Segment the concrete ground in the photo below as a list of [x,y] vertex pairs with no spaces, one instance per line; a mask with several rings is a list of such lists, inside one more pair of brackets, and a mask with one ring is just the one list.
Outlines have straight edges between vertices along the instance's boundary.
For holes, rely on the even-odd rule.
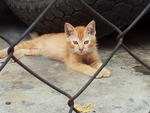
[[[150,111],[150,72],[142,66],[130,56],[121,48],[109,63],[107,67],[112,73],[110,78],[96,79],[94,81],[81,95],[75,102],[75,103],[83,105],[94,104],[94,111],[90,113],[147,113]],[[69,108],[67,104],[68,99],[64,96],[56,91],[50,88],[35,78],[16,63],[9,62],[6,66],[0,73],[0,113],[68,113]],[[84,75],[80,73],[75,72],[68,69],[66,67],[63,63],[55,61],[41,57],[32,57],[26,56],[21,59],[21,61],[32,69],[37,73],[50,82],[54,84],[63,90],[73,95],[89,80],[89,77]],[[149,40],[150,33],[141,30],[139,31],[135,30],[127,36],[130,38],[132,37],[132,39],[128,40],[128,45],[133,52],[139,56],[148,64],[150,64],[150,38]],[[6,21],[0,23],[0,33],[13,42],[17,40],[20,34],[24,31],[26,27],[22,25],[15,21],[10,22]],[[105,60],[109,55],[114,47],[115,41],[109,40],[109,39],[101,43],[101,49],[98,50],[103,60]],[[5,42],[0,39],[0,49],[1,49],[7,46]],[[0,59],[0,65],[3,63],[4,59]]]

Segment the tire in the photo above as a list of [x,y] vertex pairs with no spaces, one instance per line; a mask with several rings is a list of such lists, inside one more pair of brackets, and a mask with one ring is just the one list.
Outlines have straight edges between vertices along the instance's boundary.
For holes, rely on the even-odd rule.
[[0,3],[0,16],[2,14],[5,8],[5,6],[3,2],[1,0]]
[[[93,19],[95,19],[97,23],[98,35],[98,36],[102,37],[109,34],[113,31],[113,29],[109,27],[109,26],[99,19],[95,17],[96,16],[89,11],[81,4],[79,0],[57,0],[42,19],[36,26],[34,30],[35,30],[41,33],[58,32],[62,32],[63,30],[63,26],[65,22],[69,22],[75,26],[78,25],[86,25],[87,23]],[[150,0],[84,0],[97,11],[114,24],[121,28],[125,26],[130,24],[135,18],[143,9],[149,2],[150,4]],[[43,10],[51,0],[5,0],[6,3],[9,7],[22,21],[28,25],[30,25],[35,19]]]

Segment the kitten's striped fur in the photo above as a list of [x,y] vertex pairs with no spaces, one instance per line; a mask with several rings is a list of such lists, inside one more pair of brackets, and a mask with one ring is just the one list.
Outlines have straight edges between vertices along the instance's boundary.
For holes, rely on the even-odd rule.
[[[24,56],[25,55],[39,56],[43,56],[52,59],[58,60],[64,62],[67,66],[76,71],[81,72],[87,75],[92,76],[96,71],[102,64],[98,52],[97,54],[96,39],[95,35],[96,35],[95,21],[91,21],[85,28],[85,26],[81,26],[73,27],[70,23],[66,23],[64,27],[65,32],[63,33],[55,33],[38,36],[35,33],[34,35],[32,40],[22,42],[16,46],[15,47],[14,56],[18,58],[18,59]],[[101,72],[97,77],[97,78],[110,76],[110,71],[104,68]],[[6,57],[7,55],[7,48],[0,51],[0,58]],[[34,37],[35,35],[37,38]]]

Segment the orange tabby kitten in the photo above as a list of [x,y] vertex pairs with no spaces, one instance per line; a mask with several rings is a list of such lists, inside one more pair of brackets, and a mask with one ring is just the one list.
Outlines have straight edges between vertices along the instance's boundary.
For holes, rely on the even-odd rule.
[[[71,24],[67,23],[66,22],[64,27],[65,33],[58,33],[46,34],[33,39],[34,40],[24,41],[16,46],[15,47],[14,56],[19,59],[25,55],[39,56],[43,56],[52,59],[58,60],[64,62],[67,66],[76,71],[81,72],[87,75],[92,76],[96,71],[102,64],[102,63],[99,57],[96,46],[96,33],[95,22],[93,19],[86,27],[82,26],[78,26],[74,28]],[[97,78],[110,76],[110,71],[104,68],[99,74]],[[7,48],[0,51],[0,58],[6,57],[7,55],[7,49],[9,48]]]

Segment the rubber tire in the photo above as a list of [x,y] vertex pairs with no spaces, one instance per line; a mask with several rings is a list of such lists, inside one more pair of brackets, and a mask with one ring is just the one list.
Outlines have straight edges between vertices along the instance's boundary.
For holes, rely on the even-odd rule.
[[[82,5],[79,0],[57,0],[52,6],[49,10],[48,12],[43,18],[36,26],[34,30],[35,30],[41,33],[58,32],[64,31],[63,30],[63,26],[65,22],[69,22],[73,24],[74,26],[79,25],[86,25],[90,20],[95,19],[97,23],[97,27],[98,35],[101,37],[105,35],[107,35],[113,31],[113,29],[109,27],[109,26],[99,19]],[[110,21],[116,25],[121,28],[125,26],[130,24],[135,18],[143,9],[149,2],[150,4],[150,0],[84,0],[97,11]],[[51,0],[5,0],[6,3],[13,12],[24,22],[28,25],[30,25],[35,19],[43,10]]]
[[2,14],[5,8],[5,4],[1,1],[0,2],[0,16]]

